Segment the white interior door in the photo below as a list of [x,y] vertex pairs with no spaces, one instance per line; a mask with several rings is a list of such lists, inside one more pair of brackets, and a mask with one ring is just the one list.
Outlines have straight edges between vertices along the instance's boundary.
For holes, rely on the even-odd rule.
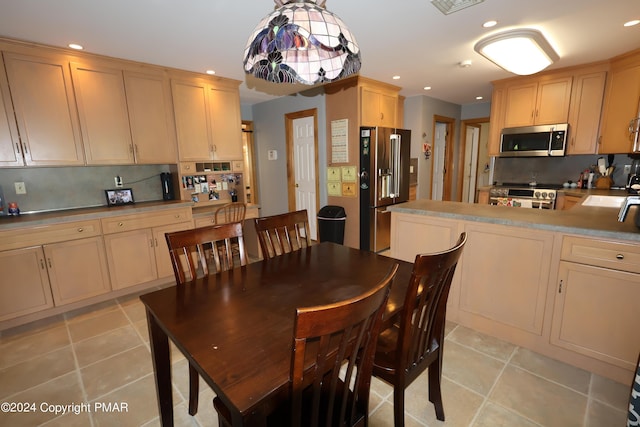
[[446,138],[447,125],[444,123],[436,123],[433,153],[433,172],[432,191],[431,200],[442,200],[443,195],[444,183],[445,160]]
[[317,240],[317,219],[316,190],[315,149],[314,126],[314,120],[313,116],[309,116],[293,120],[293,135],[295,187],[295,199],[296,210],[307,209],[309,218],[310,233],[313,240]]

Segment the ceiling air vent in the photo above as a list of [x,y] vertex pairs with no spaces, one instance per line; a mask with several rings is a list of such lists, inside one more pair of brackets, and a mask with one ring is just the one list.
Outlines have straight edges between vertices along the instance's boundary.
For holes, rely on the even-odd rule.
[[463,9],[480,3],[485,0],[432,0],[431,3],[440,10],[443,14],[447,15],[458,11]]

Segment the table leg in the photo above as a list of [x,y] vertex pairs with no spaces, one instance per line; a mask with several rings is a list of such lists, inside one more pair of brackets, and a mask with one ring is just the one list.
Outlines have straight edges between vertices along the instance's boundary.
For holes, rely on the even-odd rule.
[[171,376],[171,368],[168,337],[158,324],[154,316],[147,310],[147,320],[149,332],[150,344],[155,379],[160,420],[163,427],[173,427],[173,410]]

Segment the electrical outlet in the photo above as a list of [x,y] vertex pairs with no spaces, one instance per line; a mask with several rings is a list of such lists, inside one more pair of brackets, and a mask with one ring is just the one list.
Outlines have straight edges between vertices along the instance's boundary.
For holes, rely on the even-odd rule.
[[623,174],[627,175],[631,173],[631,165],[624,165],[624,167]]
[[27,194],[26,187],[24,182],[15,182],[14,185],[16,194]]
[[116,176],[115,178],[114,176],[115,187],[123,187],[123,180],[121,176]]

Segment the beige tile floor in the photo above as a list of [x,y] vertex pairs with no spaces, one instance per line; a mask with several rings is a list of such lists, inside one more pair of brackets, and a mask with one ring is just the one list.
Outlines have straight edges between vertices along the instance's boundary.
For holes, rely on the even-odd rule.
[[[0,336],[0,402],[14,402],[14,409],[23,404],[36,411],[27,413],[0,413],[0,426],[159,426],[144,307],[135,295],[77,312],[3,332]],[[436,421],[433,407],[427,400],[427,378],[424,374],[406,390],[406,426],[551,427],[597,427],[624,426],[629,387],[567,365],[455,324],[448,324],[443,371],[443,394],[446,422]],[[172,352],[176,426],[217,426],[217,418],[212,406],[213,392],[201,381],[200,409],[195,417],[189,416],[187,410],[188,383],[187,362],[174,348]],[[372,385],[370,426],[375,427],[393,426],[392,388],[375,378]],[[65,405],[73,412],[55,415],[55,405]]]

